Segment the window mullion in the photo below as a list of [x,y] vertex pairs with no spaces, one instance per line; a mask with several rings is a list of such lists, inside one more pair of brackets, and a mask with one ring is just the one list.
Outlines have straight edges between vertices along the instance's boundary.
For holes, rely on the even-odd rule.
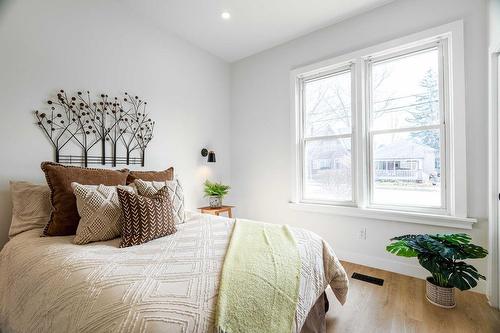
[[357,101],[357,81],[358,83],[357,76],[359,66],[354,60],[351,64],[351,131],[352,135],[351,142],[351,164],[352,186],[352,200],[354,204],[358,204],[360,199],[360,194],[358,186],[360,180],[359,176],[357,172],[358,168],[357,165],[359,157],[359,151],[357,133],[357,123],[358,117],[357,112],[358,108]]
[[356,200],[358,207],[366,207],[367,199],[367,174],[366,170],[367,156],[366,130],[365,103],[364,99],[365,97],[366,63],[364,59],[360,58],[356,60],[354,71],[353,98],[353,106],[352,110],[353,114],[353,142],[355,149],[355,159],[353,165],[354,168],[353,173],[356,179],[356,186],[355,190],[356,196]]
[[364,106],[363,115],[365,120],[363,125],[364,145],[364,162],[362,166],[364,175],[364,182],[363,191],[365,196],[364,203],[364,207],[369,206],[372,200],[373,176],[372,171],[372,139],[371,135],[372,121],[371,113],[372,103],[372,65],[373,63],[371,58],[367,58],[365,61],[364,71],[365,69],[364,78],[365,81],[363,85],[365,97],[363,98]]

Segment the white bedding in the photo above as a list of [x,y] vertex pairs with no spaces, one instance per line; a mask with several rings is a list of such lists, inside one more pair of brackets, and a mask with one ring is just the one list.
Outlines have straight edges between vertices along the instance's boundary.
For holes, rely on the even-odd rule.
[[[9,241],[0,252],[0,332],[54,332],[212,332],[219,277],[225,253],[234,223],[234,219],[197,214],[194,218],[180,225],[176,234],[158,239],[142,245],[122,249],[118,248],[119,239],[83,245],[75,245],[71,243],[73,236],[55,237],[39,237],[40,230],[33,230],[22,233]],[[329,284],[340,301],[344,302],[347,291],[347,277],[344,270],[328,245],[316,234],[301,229],[291,228],[299,247],[302,262],[299,298],[295,319],[295,332],[300,332],[310,310]]]

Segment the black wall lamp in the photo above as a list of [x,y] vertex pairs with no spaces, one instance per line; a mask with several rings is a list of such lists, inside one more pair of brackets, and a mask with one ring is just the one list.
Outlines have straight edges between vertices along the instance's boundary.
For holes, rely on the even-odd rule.
[[209,151],[208,149],[204,148],[201,150],[201,154],[203,157],[207,157],[208,155],[207,162],[211,163],[215,163],[216,161],[216,159],[215,152],[211,150]]

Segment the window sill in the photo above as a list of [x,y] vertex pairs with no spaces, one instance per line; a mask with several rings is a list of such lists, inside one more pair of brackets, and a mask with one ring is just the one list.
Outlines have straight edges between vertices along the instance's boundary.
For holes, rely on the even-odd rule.
[[420,213],[383,210],[379,209],[337,206],[317,204],[295,203],[290,201],[289,205],[291,209],[303,211],[352,217],[356,217],[370,219],[374,220],[391,221],[420,224],[463,229],[472,229],[472,227],[478,220],[474,218],[457,217],[446,215],[440,215]]

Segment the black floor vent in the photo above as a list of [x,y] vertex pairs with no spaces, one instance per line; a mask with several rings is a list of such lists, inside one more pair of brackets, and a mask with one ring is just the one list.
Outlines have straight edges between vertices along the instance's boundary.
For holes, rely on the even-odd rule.
[[383,279],[378,278],[362,274],[358,273],[353,273],[352,278],[357,279],[363,281],[381,286],[383,285],[384,281]]

